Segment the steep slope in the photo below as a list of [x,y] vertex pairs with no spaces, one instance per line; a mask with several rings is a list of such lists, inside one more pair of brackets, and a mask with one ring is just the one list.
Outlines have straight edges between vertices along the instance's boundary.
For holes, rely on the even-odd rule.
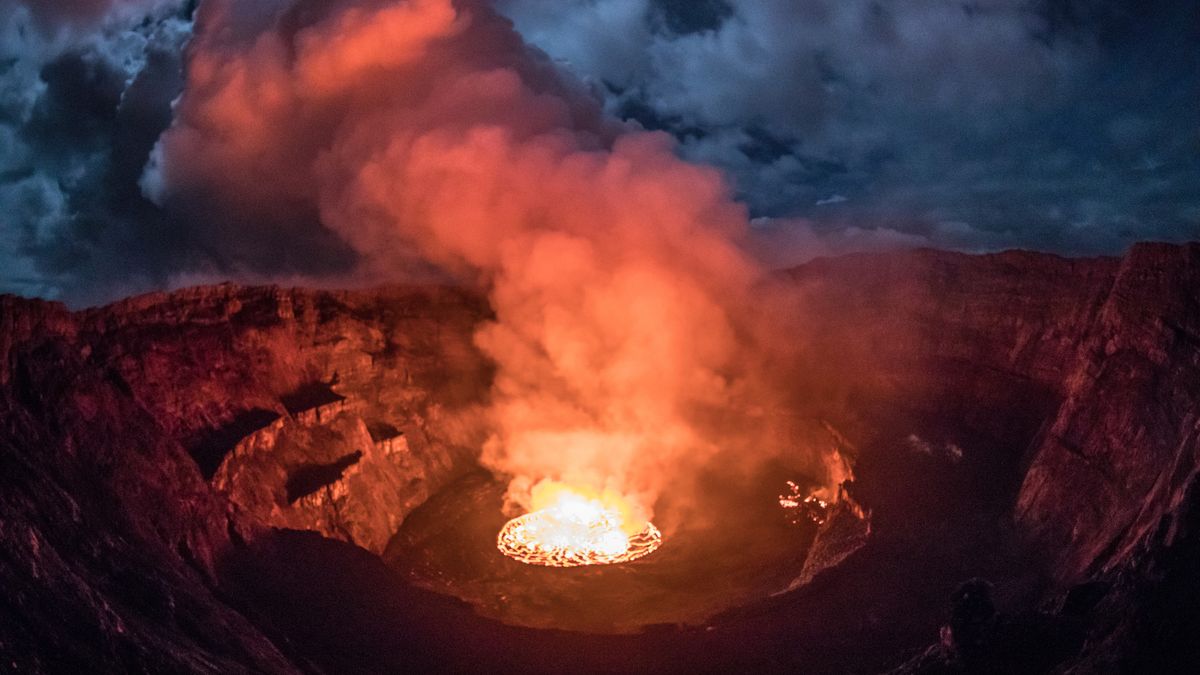
[[1056,555],[1060,578],[1077,581],[1091,570],[1106,570],[1129,559],[1131,551],[1162,528],[1175,529],[1176,515],[1200,468],[1200,246],[1141,245],[1134,248],[1122,262],[1113,285],[1083,344],[1068,362],[1072,367],[1064,381],[1066,398],[1038,449],[1022,487],[1016,513],[1018,522]]
[[2,298],[0,306],[0,478],[0,580],[5,590],[0,601],[0,651],[14,670],[24,672],[142,671],[147,672],[290,672],[295,669],[251,623],[216,597],[216,561],[227,552],[238,531],[226,501],[208,488],[178,442],[171,440],[162,423],[134,400],[127,385],[109,369],[91,367],[80,339],[78,318],[56,305]]
[[[471,348],[471,329],[484,315],[483,305],[469,295],[437,288],[396,289],[357,294],[220,286],[135,298],[102,309],[73,313],[54,303],[0,297],[0,421],[0,581],[6,590],[0,615],[0,650],[18,669],[34,671],[287,672],[296,666],[219,594],[219,561],[266,524],[297,525],[382,547],[405,512],[471,462],[471,450],[455,444],[454,433],[470,434],[448,423],[425,435],[425,426],[454,409],[468,409],[486,389],[487,367]],[[267,464],[277,481],[258,481],[257,489],[281,494],[263,508],[237,492],[214,489],[203,474],[214,447],[231,452],[239,439],[227,428],[250,410],[277,410],[289,429],[303,426],[282,402],[308,382],[333,381],[355,401],[354,411],[339,411],[332,423],[363,426],[363,419],[392,421],[420,440],[377,444],[363,431],[367,452],[353,477],[332,476],[331,483],[352,484],[353,494],[305,505],[290,505],[284,495],[288,478],[319,462],[330,448],[319,442],[272,446]],[[396,466],[382,449],[403,449],[403,462]]]

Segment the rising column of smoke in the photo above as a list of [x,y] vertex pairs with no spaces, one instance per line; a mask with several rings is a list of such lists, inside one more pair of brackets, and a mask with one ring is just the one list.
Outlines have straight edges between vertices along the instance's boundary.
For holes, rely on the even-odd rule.
[[532,481],[550,477],[634,495],[647,516],[657,495],[683,465],[695,466],[715,449],[694,423],[698,416],[727,405],[735,387],[739,334],[734,315],[757,271],[736,245],[748,222],[717,171],[679,161],[667,136],[624,128],[604,118],[595,99],[528,46],[485,2],[441,0],[240,3],[233,0],[210,0],[201,6],[188,59],[186,90],[146,182],[163,202],[197,194],[226,209],[267,209],[311,202],[323,223],[358,253],[360,276],[381,280],[403,277],[413,253],[488,287],[496,318],[477,332],[478,345],[498,363],[491,413],[495,435],[485,448],[484,463],[517,477],[510,495],[522,501]]

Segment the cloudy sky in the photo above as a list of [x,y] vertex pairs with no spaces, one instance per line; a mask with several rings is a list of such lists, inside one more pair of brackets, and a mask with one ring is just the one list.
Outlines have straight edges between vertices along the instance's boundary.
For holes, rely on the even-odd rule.
[[[1200,7],[1192,0],[959,0],[494,0],[495,10],[512,20],[535,62],[555,71],[564,100],[590,96],[612,120],[595,123],[606,129],[639,126],[673,135],[677,155],[720,168],[779,263],[844,250],[923,245],[978,251],[1023,247],[1069,254],[1117,254],[1135,240],[1200,240]],[[220,278],[338,282],[351,274],[361,253],[310,204],[271,204],[276,223],[260,209],[209,206],[203,191],[165,198],[161,135],[175,125],[185,87],[185,51],[207,0],[0,0],[0,291],[57,298],[84,305],[143,290]],[[227,25],[306,20],[316,5],[381,5],[380,1],[234,0]]]

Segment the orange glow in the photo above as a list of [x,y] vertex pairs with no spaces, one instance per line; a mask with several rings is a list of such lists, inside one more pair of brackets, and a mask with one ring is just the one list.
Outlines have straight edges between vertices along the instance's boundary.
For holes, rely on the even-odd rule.
[[[391,284],[431,265],[471,287],[486,289],[492,316],[477,327],[474,344],[496,367],[486,411],[467,410],[454,424],[472,444],[482,438],[481,465],[511,481],[505,498],[529,514],[501,535],[527,537],[575,522],[529,489],[545,478],[614,489],[620,500],[585,494],[594,511],[581,522],[622,533],[629,541],[620,555],[616,533],[605,534],[582,554],[554,553],[572,564],[629,560],[659,545],[651,508],[668,487],[682,503],[690,477],[717,457],[726,438],[749,438],[760,431],[754,417],[723,413],[715,426],[712,411],[735,411],[760,389],[756,329],[750,325],[760,268],[740,247],[751,228],[747,213],[718,169],[683,162],[669,134],[636,130],[606,116],[594,96],[527,48],[508,20],[477,0],[409,0],[385,2],[268,3],[279,10],[249,12],[240,0],[207,0],[200,6],[188,52],[187,85],[172,127],[161,139],[144,184],[156,201],[218,205],[239,215],[230,223],[264,222],[261,242],[290,236],[292,219],[303,242],[312,219],[354,253],[353,285]],[[530,540],[510,539],[512,557],[552,557]],[[824,501],[832,501],[841,470],[833,466]]]
[[562,567],[623,563],[641,558],[658,548],[662,540],[661,533],[652,523],[637,517],[630,502],[612,490],[599,491],[550,481],[543,481],[533,488],[534,511],[509,521],[501,530],[497,539],[498,548],[507,556],[528,564]]

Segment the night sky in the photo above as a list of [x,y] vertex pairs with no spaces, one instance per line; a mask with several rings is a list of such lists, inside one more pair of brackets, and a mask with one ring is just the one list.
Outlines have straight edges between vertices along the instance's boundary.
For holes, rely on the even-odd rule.
[[[529,44],[529,62],[554,70],[563,99],[591,98],[612,119],[595,124],[663,130],[675,138],[680,157],[721,168],[777,264],[843,251],[918,246],[984,251],[1021,247],[1075,255],[1118,254],[1136,240],[1200,240],[1200,6],[1193,0],[1006,0],[945,2],[930,0],[498,0],[492,3]],[[164,191],[156,148],[175,119],[185,84],[185,51],[205,2],[170,0],[0,0],[0,291],[92,304],[141,291],[224,278],[329,284],[348,278],[359,254],[323,222],[323,212],[313,204],[281,203],[264,217],[261,204],[209,206],[209,191]],[[283,35],[333,5],[380,5],[375,1],[244,0],[232,3],[249,26],[273,21]]]

